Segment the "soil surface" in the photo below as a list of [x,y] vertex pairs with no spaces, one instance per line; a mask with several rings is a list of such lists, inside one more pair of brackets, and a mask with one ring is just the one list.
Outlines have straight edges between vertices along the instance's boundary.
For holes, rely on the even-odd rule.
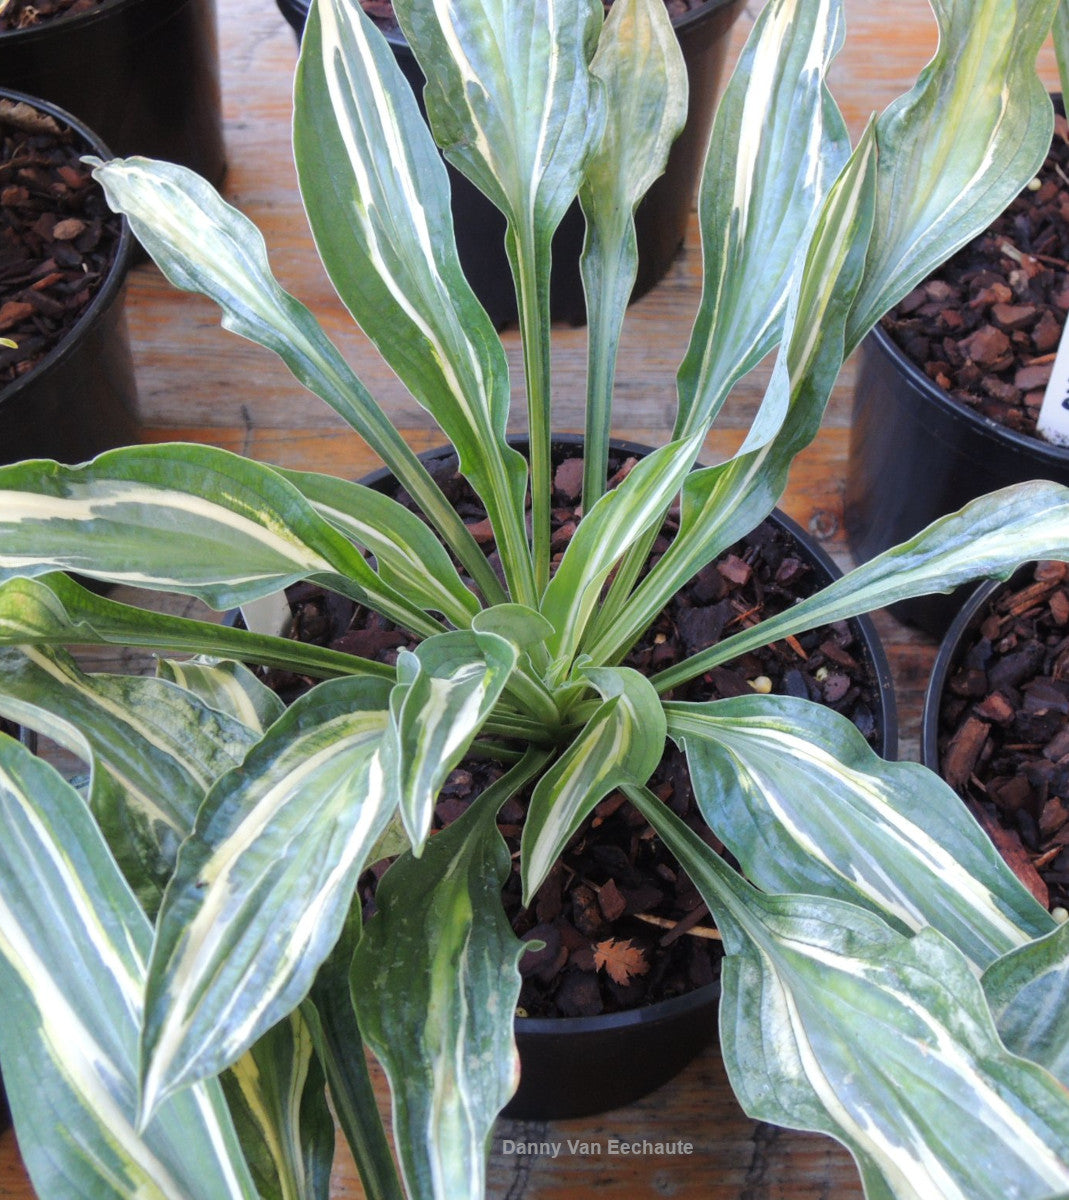
[[103,283],[116,256],[122,223],[107,207],[102,190],[91,178],[90,168],[78,160],[86,147],[72,130],[26,105],[0,99],[0,336],[16,343],[15,349],[0,345],[0,386],[11,382],[31,369],[54,348],[82,314]]
[[1018,876],[1044,906],[1069,908],[1069,567],[1062,563],[1043,563],[1018,575],[995,593],[962,645],[956,668],[951,672],[941,705],[939,746],[941,773],[963,798]]
[[1012,430],[1036,437],[1036,423],[1069,307],[1069,132],[1064,115],[1058,112],[1051,150],[1038,176],[987,230],[967,245],[888,313],[881,323],[890,337],[932,380],[961,403]]
[[[498,822],[516,864],[504,891],[505,909],[518,936],[546,943],[520,960],[524,980],[519,1009],[530,1016],[591,1015],[639,1006],[686,992],[718,979],[722,952],[714,925],[694,886],[637,811],[617,792],[603,800],[575,836],[528,909],[521,908],[518,852],[526,805],[525,795],[506,802]],[[739,629],[785,608],[824,584],[823,576],[801,558],[791,537],[767,522],[701,572],[671,603],[631,654],[626,663],[650,675]],[[871,741],[876,738],[877,697],[873,671],[853,625],[838,623],[738,659],[675,691],[676,698],[703,700],[762,691],[808,697],[846,714]],[[289,589],[294,636],[392,664],[413,639],[377,615],[309,585]],[[556,448],[552,547],[558,562],[578,520],[583,465],[577,448]],[[724,850],[697,812],[684,756],[670,743],[648,786],[719,852]],[[505,769],[499,764],[471,758],[454,771],[443,788],[436,811],[436,827],[452,822]],[[432,474],[494,560],[485,513],[467,485],[451,468]],[[273,671],[267,681],[289,702],[314,681]],[[375,885],[388,864],[379,864],[364,874],[360,886],[366,916],[373,912]],[[616,454],[610,484],[617,484],[638,460]],[[675,522],[670,518],[650,560],[663,553]]]

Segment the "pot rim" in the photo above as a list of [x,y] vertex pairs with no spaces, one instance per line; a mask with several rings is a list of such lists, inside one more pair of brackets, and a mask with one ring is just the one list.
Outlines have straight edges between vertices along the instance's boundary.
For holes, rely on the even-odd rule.
[[[85,333],[101,321],[120,296],[132,263],[136,242],[127,218],[120,217],[120,234],[114,257],[103,283],[76,321],[65,333],[59,342],[30,370],[0,388],[0,406],[16,402],[25,390],[35,385],[40,378],[60,365],[74,352]],[[0,97],[26,103],[41,112],[47,113],[72,129],[84,144],[83,148],[106,160],[114,156],[99,137],[82,122],[60,106],[28,94],[0,87]],[[120,4],[140,0],[118,0]]]
[[924,694],[920,744],[920,760],[922,764],[941,776],[938,746],[940,708],[950,674],[958,659],[962,641],[976,623],[979,613],[997,591],[1012,584],[1036,565],[1033,561],[1021,565],[1006,578],[989,578],[980,582],[964,601],[941,641]]
[[[0,30],[0,42],[16,39],[27,42],[47,39],[53,31],[66,31],[82,32],[84,28],[108,20],[116,12],[142,4],[146,0],[103,0],[93,7],[79,12],[67,12],[38,24],[21,29],[8,29]],[[190,0],[177,0],[176,8],[182,8]]]
[[882,326],[878,322],[866,336],[891,362],[923,402],[933,405],[939,409],[941,417],[952,422],[959,422],[976,434],[993,442],[1007,444],[1023,454],[1036,458],[1042,463],[1064,470],[1069,462],[1069,446],[1063,447],[1039,438],[1010,429],[953,398],[946,390],[934,383],[913,360],[909,358]]

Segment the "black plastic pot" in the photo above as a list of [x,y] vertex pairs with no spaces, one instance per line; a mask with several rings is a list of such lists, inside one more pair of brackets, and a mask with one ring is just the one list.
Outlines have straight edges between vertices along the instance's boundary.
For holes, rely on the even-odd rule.
[[[672,148],[664,173],[652,186],[635,213],[639,263],[632,300],[644,294],[664,276],[683,243],[709,135],[729,43],[730,28],[743,9],[745,0],[709,0],[703,5],[672,20],[687,67],[689,86],[688,116],[685,128]],[[452,191],[452,207],[459,257],[468,281],[498,328],[517,318],[516,298],[504,246],[506,220],[493,204],[456,169],[446,163]],[[550,303],[553,318],[578,324],[585,320],[585,302],[578,264],[586,227],[577,201],[565,216],[554,237]],[[397,30],[385,34],[426,118],[422,94],[425,78],[404,36]],[[308,10],[308,0],[276,0],[279,8],[300,38]]]
[[[0,389],[0,462],[10,463],[26,458],[45,457],[67,462],[81,462],[108,448],[138,441],[136,387],[124,312],[125,282],[136,242],[124,217],[117,253],[108,277],[72,329],[49,354],[24,375]],[[110,153],[102,141],[79,121],[55,105],[13,92],[3,92],[4,97],[25,101],[72,127],[84,142],[86,151],[105,157]]]
[[[900,350],[887,333],[877,326],[861,344],[854,403],[845,496],[846,528],[852,552],[862,562],[914,535],[932,521],[993,490],[1034,479],[1048,479],[1069,485],[1069,450],[1011,430],[955,401]],[[948,596],[939,594],[901,602],[892,608],[896,615],[938,636],[944,633],[970,589],[965,587]]]
[[935,772],[941,774],[939,743],[940,710],[950,677],[958,665],[967,646],[983,621],[990,600],[999,589],[1016,587],[1032,568],[1033,564],[1020,567],[1008,581],[989,579],[974,587],[961,604],[946,630],[930,675],[925,695],[921,731],[920,754],[921,762]]
[[[515,1030],[521,1065],[520,1087],[502,1114],[511,1118],[546,1120],[590,1115],[631,1103],[671,1079],[716,1038],[720,986],[716,983],[675,998],[620,1013],[587,1017],[516,1018]],[[874,626],[866,616],[854,621],[879,686],[879,711],[875,714],[881,735],[878,750],[887,759],[897,755],[897,717],[890,668]],[[829,582],[842,574],[834,562],[795,522],[777,510],[772,519],[795,538],[800,552]],[[458,459],[450,447],[421,454],[420,458],[433,472],[454,468]],[[554,462],[570,456],[568,451],[582,445],[582,438],[564,435],[554,438]],[[393,476],[384,469],[362,479],[363,484],[385,491],[395,484]],[[627,454],[648,455],[649,447],[613,439],[612,447]],[[528,450],[526,438],[508,439],[521,452]]]
[[193,168],[214,183],[221,182],[225,169],[214,0],[106,0],[97,7],[20,30],[0,32],[0,86],[43,98],[62,107],[94,130],[116,155],[136,154],[165,159]]

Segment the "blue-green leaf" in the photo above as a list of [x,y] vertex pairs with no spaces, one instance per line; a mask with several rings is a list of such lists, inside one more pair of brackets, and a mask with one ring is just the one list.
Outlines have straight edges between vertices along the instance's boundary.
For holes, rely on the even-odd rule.
[[842,45],[844,28],[841,0],[772,0],[762,9],[716,112],[700,193],[700,221],[703,238],[703,295],[688,351],[680,370],[677,434],[707,428],[735,382],[775,346],[782,330],[787,299],[807,241],[808,230],[831,185],[850,155],[850,143],[844,120],[826,84],[827,68]]
[[381,582],[359,552],[316,513],[300,492],[269,467],[213,447],[192,444],[129,447],[106,453],[79,467],[66,467],[42,460],[0,468],[0,580],[67,569],[90,577],[197,596],[218,610],[236,606],[310,576],[380,610],[419,633],[433,632],[437,626],[414,603]]
[[932,0],[939,24],[938,49],[912,90],[895,101],[877,120],[878,192],[875,226],[864,277],[848,327],[847,349],[851,351],[886,310],[1002,212],[1039,169],[1050,147],[1053,115],[1049,97],[1035,70],[1036,57],[1051,27],[1058,0]]
[[495,1117],[516,1087],[519,1064],[513,1041],[513,1019],[521,981],[516,964],[523,950],[502,910],[500,892],[510,870],[509,852],[494,822],[500,804],[529,776],[544,756],[533,754],[481,795],[460,818],[432,837],[418,860],[409,852],[394,862],[377,886],[375,915],[369,920],[353,961],[352,986],[361,1031],[386,1071],[393,1096],[394,1138],[408,1194],[426,1200],[484,1195],[486,1158]]
[[331,1168],[334,1154],[334,1123],[326,1101],[324,1074],[314,1054],[313,1037],[300,1012],[292,1013],[269,1030],[220,1079],[262,1200],[328,1200]]
[[17,1128],[20,1151],[38,1197],[51,1200],[258,1200],[217,1083],[201,1084],[165,1103],[142,1131],[135,1130],[137,1099],[137,1046],[151,930],[110,855],[80,796],[49,766],[8,737],[0,738],[0,954],[0,974],[5,1010],[0,1027],[0,1058]]
[[757,1120],[829,1133],[854,1153],[868,1197],[893,1200],[1046,1200],[1069,1193],[1069,1103],[1066,1091],[1047,1071],[1008,1052],[1000,1040],[972,964],[947,940],[929,927],[909,938],[894,930],[873,913],[836,899],[796,895],[766,896],[755,891],[657,798],[643,789],[625,789],[673,852],[709,905],[723,936],[727,954],[722,975],[721,1044],[732,1087],[746,1111]]
[[874,753],[852,722],[827,708],[789,697],[751,696],[699,704],[667,703],[669,733],[686,751],[697,803],[708,824],[740,863],[744,873],[762,890],[833,896],[869,907],[908,932],[930,925],[941,931],[981,970],[999,956],[1054,928],[1051,917],[1020,883],[948,785],[918,763],[888,763]]
[[457,631],[427,639],[412,652],[400,651],[397,664],[398,682],[390,696],[390,720],[383,747],[383,767],[393,807],[398,808],[415,852],[419,854],[429,831],[438,790],[467,750],[502,693],[517,663],[517,652],[511,644],[495,634]]
[[528,904],[570,838],[599,801],[625,780],[644,782],[655,769],[664,751],[666,724],[663,709],[647,680],[632,668],[588,669],[582,674],[599,692],[604,700],[564,753],[541,777],[532,795],[521,839],[521,859],[524,903]]
[[205,798],[193,832],[184,844],[159,917],[147,991],[142,1070],[143,1108],[149,1115],[165,1097],[232,1064],[269,1028],[296,1007],[337,938],[367,853],[391,816],[379,754],[387,719],[388,686],[376,680],[341,679],[324,682],[296,701],[247,756],[241,767],[223,776]]
[[504,551],[503,563],[521,598],[532,599],[529,553],[523,537],[522,513],[527,474],[525,459],[505,442],[510,390],[507,363],[499,338],[463,276],[456,253],[445,170],[409,87],[384,39],[353,0],[322,0],[311,7],[304,31],[295,97],[294,148],[305,205],[322,259],[344,303],[418,401],[439,421],[459,455],[461,469],[483,499]]
[[1062,924],[1053,932],[1008,953],[986,968],[981,981],[1002,1040],[1011,1052],[1041,1064],[1069,1088],[1069,924]]
[[206,704],[196,696],[165,680],[125,675],[86,675],[64,652],[30,645],[0,648],[0,714],[49,737],[82,759],[90,768],[87,800],[106,840],[143,907],[154,916],[174,867],[179,845],[192,830],[197,810],[215,779],[238,765],[257,735],[244,723]]

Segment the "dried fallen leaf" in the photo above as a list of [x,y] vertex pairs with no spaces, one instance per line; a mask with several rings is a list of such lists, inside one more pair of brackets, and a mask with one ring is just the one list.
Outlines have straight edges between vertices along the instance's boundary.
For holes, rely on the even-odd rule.
[[634,977],[644,975],[649,969],[649,964],[641,947],[636,946],[629,940],[609,939],[595,944],[594,950],[595,967],[606,971],[614,982],[622,986],[629,984]]

